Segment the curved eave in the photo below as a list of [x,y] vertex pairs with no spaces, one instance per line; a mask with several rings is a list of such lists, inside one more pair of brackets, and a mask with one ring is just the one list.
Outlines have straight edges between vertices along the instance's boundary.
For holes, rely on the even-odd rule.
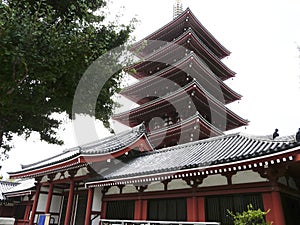
[[157,99],[142,105],[138,107],[128,111],[122,113],[116,114],[111,119],[116,120],[126,125],[130,125],[130,124],[128,120],[130,118],[132,122],[132,117],[136,117],[136,115],[140,114],[144,114],[150,111],[151,108],[157,108],[161,108],[160,105],[165,104],[166,100],[167,101],[171,102],[171,100],[179,96],[182,96],[187,95],[188,92],[194,89],[196,89],[198,94],[206,98],[220,109],[223,111],[226,110],[226,114],[227,114],[232,117],[231,118],[232,122],[236,125],[232,125],[229,129],[233,129],[238,127],[243,126],[248,124],[248,121],[240,117],[236,114],[223,105],[224,104],[216,99],[209,93],[204,89],[202,87],[196,80],[193,80],[193,81],[184,87],[163,97],[162,99]]
[[[147,77],[132,85],[128,87],[123,89],[120,94],[137,103],[142,104],[147,102],[146,100],[142,100],[142,96],[145,97],[145,87],[150,90],[154,90],[151,87],[151,83],[155,83],[160,82],[161,78],[169,79],[169,76],[173,76],[176,71],[181,70],[187,67],[189,63],[194,62],[196,63],[192,65],[194,70],[205,74],[202,75],[208,76],[208,78],[213,80],[213,85],[217,85],[217,87],[221,87],[223,91],[225,99],[225,103],[227,104],[240,99],[243,96],[234,91],[227,85],[217,76],[204,66],[197,56],[193,54],[190,54],[179,61],[177,61],[172,67],[170,66],[165,69],[158,72],[151,76]],[[204,76],[202,79],[206,79]],[[196,76],[193,77],[196,78]]]
[[221,45],[219,41],[205,28],[191,11],[190,12],[191,17],[195,23],[199,28],[200,29],[207,35],[207,38],[212,42],[207,42],[210,43],[214,43],[214,45],[211,45],[211,49],[215,49],[215,54],[218,54],[220,58],[223,58],[230,55],[231,53],[230,51],[226,49],[223,45]]
[[134,149],[134,148],[138,148],[141,152],[146,151],[152,151],[153,148],[149,140],[145,134],[141,134],[138,138],[121,149],[107,153],[100,154],[88,153],[82,153],[75,156],[69,159],[66,159],[51,163],[51,164],[41,166],[33,168],[25,169],[21,171],[13,172],[8,173],[10,177],[14,179],[17,178],[25,178],[42,176],[48,174],[52,173],[56,173],[70,169],[83,167],[93,162],[99,162],[104,161],[108,159],[116,158]]
[[[169,54],[170,58],[174,57],[174,51],[176,54],[176,50],[183,51],[187,49],[194,51],[200,58],[205,58],[206,63],[210,65],[211,69],[214,70],[217,75],[223,80],[225,80],[229,78],[234,77],[236,73],[230,69],[208,48],[204,44],[197,36],[193,30],[189,29],[173,41],[165,45],[142,60],[142,61],[130,66],[125,70],[130,71],[138,71],[129,73],[134,77],[140,79],[146,76],[152,75],[145,72],[140,72],[146,70],[148,71],[151,70],[155,71],[153,73],[158,72],[154,70],[158,67],[154,64],[161,63],[162,58]],[[187,45],[187,41],[193,42],[186,47],[183,45]]]
[[163,34],[168,33],[168,31],[182,23],[192,21],[195,28],[201,31],[202,31],[201,36],[205,41],[207,45],[210,49],[214,51],[214,52],[219,58],[223,58],[229,55],[230,55],[230,51],[228,50],[222,45],[217,40],[199,21],[191,11],[188,7],[184,12],[173,20],[168,23],[167,24],[138,42],[133,46],[133,49],[137,49],[141,46],[143,46],[144,41],[147,40],[162,40],[161,38]]
[[101,155],[87,154],[82,154],[81,157],[81,163],[88,163],[95,162],[99,162],[114,158],[117,158],[134,149],[138,149],[141,152],[146,152],[153,151],[153,147],[150,142],[148,138],[145,134],[142,134],[139,138],[132,143],[121,150],[113,152],[110,154]]
[[8,173],[10,177],[10,178],[14,179],[19,178],[29,178],[41,176],[45,175],[48,173],[60,172],[63,169],[68,170],[66,169],[75,168],[79,168],[85,165],[80,165],[79,160],[79,156],[76,156],[72,158],[65,161],[55,163],[48,165],[47,165],[40,167],[27,169],[20,171],[14,172],[10,172]]

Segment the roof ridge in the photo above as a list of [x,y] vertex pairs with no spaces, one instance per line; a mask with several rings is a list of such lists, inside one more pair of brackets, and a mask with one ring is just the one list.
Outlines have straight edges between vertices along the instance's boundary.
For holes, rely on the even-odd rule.
[[108,141],[113,138],[117,138],[129,133],[134,132],[141,132],[146,133],[145,127],[143,123],[140,124],[130,129],[125,130],[121,132],[113,134],[108,136],[91,142],[81,145],[76,146],[72,148],[66,149],[62,152],[69,152],[73,151],[77,149],[80,151],[84,148],[87,148],[92,147],[95,145],[97,145],[102,142]]
[[240,135],[246,137],[246,138],[250,138],[252,139],[264,141],[277,142],[288,142],[295,141],[295,139],[294,135],[287,135],[275,138],[276,139],[273,139],[272,134],[266,135],[258,135],[243,133],[241,131]]
[[148,152],[148,154],[152,154],[164,152],[173,150],[184,147],[198,145],[196,144],[207,142],[211,142],[220,139],[220,140],[223,139],[228,138],[234,136],[238,136],[241,134],[239,133],[233,133],[229,134],[225,134],[213,137],[211,137],[195,141],[186,143],[173,146],[163,148],[159,149],[155,149],[154,151],[150,152]]

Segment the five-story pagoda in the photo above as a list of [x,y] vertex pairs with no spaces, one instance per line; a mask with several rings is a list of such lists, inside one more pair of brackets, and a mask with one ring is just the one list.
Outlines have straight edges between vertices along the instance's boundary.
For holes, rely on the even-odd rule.
[[113,119],[131,127],[144,123],[151,142],[157,148],[167,147],[220,135],[225,131],[247,125],[248,121],[242,118],[226,107],[227,104],[238,100],[242,97],[223,82],[227,79],[234,77],[235,73],[220,60],[230,54],[196,18],[189,8],[177,15],[181,11],[174,7],[174,19],[170,22],[134,45],[131,50],[142,60],[126,69],[138,82],[122,90],[121,94],[139,105],[133,109],[114,115]]

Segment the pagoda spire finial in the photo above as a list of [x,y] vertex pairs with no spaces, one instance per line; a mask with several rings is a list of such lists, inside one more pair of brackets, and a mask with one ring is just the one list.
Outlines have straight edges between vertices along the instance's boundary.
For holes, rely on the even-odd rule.
[[175,0],[175,2],[173,6],[173,19],[174,19],[183,12],[183,8],[182,1],[180,0]]

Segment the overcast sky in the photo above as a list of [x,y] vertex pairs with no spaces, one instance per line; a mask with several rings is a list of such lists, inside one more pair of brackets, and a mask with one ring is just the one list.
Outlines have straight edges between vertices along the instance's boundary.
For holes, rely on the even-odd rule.
[[[189,7],[200,21],[222,45],[233,53],[222,61],[231,69],[236,72],[236,77],[226,82],[231,88],[243,96],[242,100],[227,106],[235,112],[250,121],[249,126],[234,131],[257,135],[270,135],[278,127],[280,136],[295,134],[300,126],[300,108],[299,104],[300,94],[300,60],[296,45],[300,45],[300,0],[294,0],[243,0],[182,0],[184,8]],[[115,0],[109,4],[109,10],[112,18],[115,14],[122,15],[120,21],[125,22],[135,17],[140,21],[137,25],[134,35],[138,41],[172,20],[173,6],[174,0]],[[10,158],[4,162],[2,172],[20,169],[20,164],[27,164],[58,153],[63,149],[75,146],[77,141],[73,138],[71,126],[64,125],[61,135],[65,142],[64,146],[49,145],[38,141],[38,136],[33,136],[28,142],[19,138],[15,140],[15,148],[10,153]],[[103,137],[109,135],[107,131],[99,130],[99,136]]]

